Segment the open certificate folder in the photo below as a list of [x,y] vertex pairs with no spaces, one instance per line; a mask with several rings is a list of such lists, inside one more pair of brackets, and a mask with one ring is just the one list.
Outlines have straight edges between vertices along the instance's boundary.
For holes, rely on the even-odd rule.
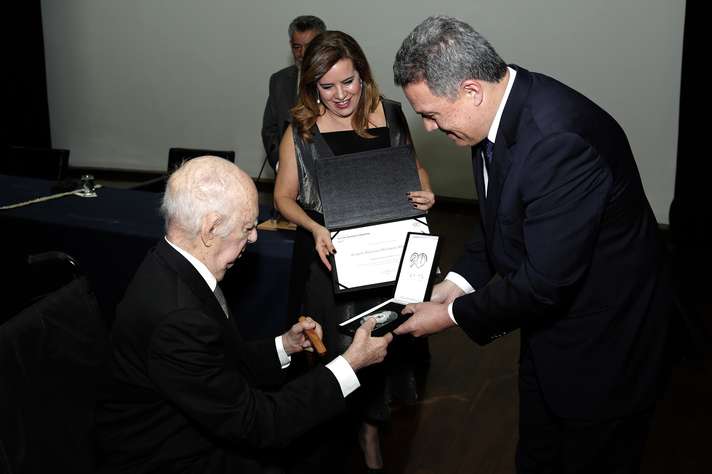
[[317,175],[322,202],[325,225],[330,231],[336,254],[332,255],[332,273],[335,293],[354,291],[381,286],[392,286],[396,279],[400,256],[408,232],[429,232],[424,211],[412,207],[407,198],[407,193],[421,188],[412,146],[400,146],[379,149],[345,155],[323,157],[317,161]]
[[439,237],[435,235],[416,233],[408,233],[398,269],[397,280],[394,297],[340,324],[340,331],[353,335],[360,326],[369,318],[375,318],[377,323],[372,333],[373,335],[380,336],[393,330],[409,317],[400,313],[407,304],[423,302],[426,298],[435,272]]
[[429,229],[424,217],[331,232],[332,242],[337,251],[332,257],[334,270],[334,281],[338,292],[364,288],[386,284],[391,284],[397,280],[399,264],[408,233],[429,233]]

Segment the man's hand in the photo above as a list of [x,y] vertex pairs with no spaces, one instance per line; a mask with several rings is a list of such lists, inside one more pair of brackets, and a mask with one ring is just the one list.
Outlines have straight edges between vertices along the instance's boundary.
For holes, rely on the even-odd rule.
[[393,331],[397,334],[409,334],[418,337],[440,332],[455,325],[455,324],[449,316],[447,308],[448,304],[426,302],[422,303],[410,304],[403,309],[402,314],[413,314],[407,320]]
[[388,344],[392,341],[393,335],[389,333],[382,337],[372,337],[371,332],[376,324],[375,318],[369,318],[356,332],[352,343],[343,355],[354,371],[376,363],[382,362],[386,356]]
[[430,301],[434,303],[443,303],[447,305],[451,303],[456,298],[465,294],[465,292],[453,282],[448,280],[445,280],[434,286],[431,295]]
[[310,317],[306,317],[292,326],[287,332],[282,335],[282,343],[286,352],[290,355],[299,352],[303,350],[312,351],[314,350],[310,341],[305,333],[306,330],[314,330],[321,340],[323,333],[321,326]]

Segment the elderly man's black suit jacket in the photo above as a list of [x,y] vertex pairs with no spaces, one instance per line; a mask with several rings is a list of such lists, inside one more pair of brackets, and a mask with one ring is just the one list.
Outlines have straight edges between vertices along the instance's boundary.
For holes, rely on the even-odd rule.
[[460,326],[478,343],[484,344],[516,328],[521,328],[523,358],[531,356],[545,401],[556,415],[569,418],[601,418],[621,416],[652,405],[660,379],[670,303],[656,221],[646,198],[627,137],[613,118],[585,97],[553,79],[515,66],[518,71],[497,132],[486,199],[480,147],[473,147],[473,162],[482,220],[455,271],[465,277],[478,291],[456,299],[452,310]]
[[345,403],[337,380],[327,368],[320,367],[274,392],[261,391],[255,387],[280,383],[282,374],[273,339],[257,343],[246,343],[240,336],[232,318],[227,319],[215,297],[202,277],[186,259],[163,240],[148,255],[138,270],[117,310],[117,316],[112,332],[113,380],[98,408],[98,433],[105,456],[104,472],[184,472],[188,473],[259,472],[263,449],[281,445],[343,409]]

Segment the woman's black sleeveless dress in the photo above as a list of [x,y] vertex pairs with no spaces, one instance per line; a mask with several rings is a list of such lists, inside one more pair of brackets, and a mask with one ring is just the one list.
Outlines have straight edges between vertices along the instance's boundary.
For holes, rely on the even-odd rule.
[[[298,226],[296,233],[290,287],[290,319],[295,320],[301,314],[310,316],[321,324],[324,332],[324,342],[329,352],[327,361],[343,353],[350,344],[352,338],[339,332],[338,324],[392,297],[394,288],[390,286],[341,294],[334,294],[332,277],[316,253],[312,233]],[[387,127],[374,128],[367,130],[374,138],[364,138],[351,131],[321,133],[316,126],[312,129],[313,141],[305,142],[294,130],[294,138],[300,186],[299,203],[308,215],[318,223],[324,224],[318,187],[315,174],[315,162],[322,156],[335,156],[401,145],[410,144],[410,136],[405,118],[398,103],[383,99]],[[381,423],[389,420],[391,391],[387,382],[389,374],[397,373],[398,386],[394,387],[397,397],[409,401],[416,399],[413,365],[407,362],[409,340],[399,338],[391,344],[386,363],[367,368],[359,373],[361,388],[349,400],[355,411],[361,411],[362,418],[373,423]]]

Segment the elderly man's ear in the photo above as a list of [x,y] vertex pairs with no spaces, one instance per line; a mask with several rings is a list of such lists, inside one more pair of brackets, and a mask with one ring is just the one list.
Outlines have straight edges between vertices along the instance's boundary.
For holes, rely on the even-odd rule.
[[215,213],[210,213],[203,218],[200,233],[200,237],[202,242],[205,247],[211,247],[217,237],[216,230],[218,226],[222,222],[222,218],[219,214]]

